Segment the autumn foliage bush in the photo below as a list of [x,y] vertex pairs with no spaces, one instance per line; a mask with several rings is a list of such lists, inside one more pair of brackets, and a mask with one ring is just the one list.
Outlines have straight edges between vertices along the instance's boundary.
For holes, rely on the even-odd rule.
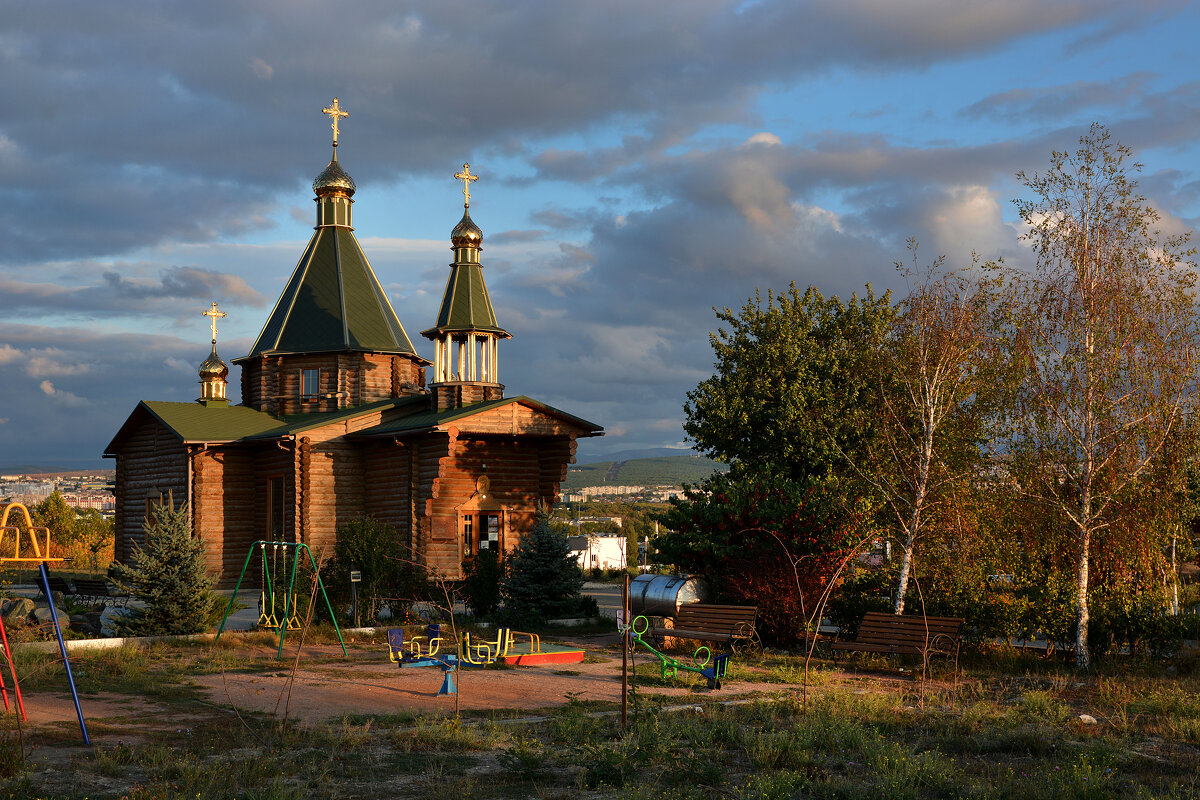
[[683,499],[674,500],[661,519],[673,532],[656,541],[660,560],[674,565],[680,571],[705,576],[722,602],[758,606],[758,632],[766,642],[785,645],[796,641],[814,612],[821,595],[852,543],[860,520],[856,517],[846,518],[843,510],[821,491],[783,478],[762,476],[753,481],[732,473],[715,476],[700,487],[687,488]]

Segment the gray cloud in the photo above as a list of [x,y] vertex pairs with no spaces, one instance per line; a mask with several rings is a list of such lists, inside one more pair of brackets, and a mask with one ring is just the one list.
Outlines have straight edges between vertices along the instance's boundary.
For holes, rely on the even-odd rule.
[[[675,3],[452,2],[402,5],[376,0],[341,7],[334,27],[327,7],[310,0],[245,4],[221,0],[209,4],[49,2],[6,9],[0,42],[0,160],[9,194],[0,211],[7,246],[0,254],[0,289],[7,311],[54,324],[0,324],[0,378],[12,394],[0,433],[3,452],[40,452],[50,459],[100,451],[138,399],[192,400],[197,366],[209,347],[199,312],[213,298],[233,311],[219,349],[227,360],[245,352],[303,245],[252,245],[278,216],[311,220],[307,182],[324,164],[329,131],[315,113],[336,94],[353,115],[343,124],[343,162],[362,187],[430,173],[484,155],[505,162],[495,176],[515,186],[569,185],[569,200],[547,199],[488,238],[483,262],[499,319],[516,337],[502,345],[501,375],[511,394],[526,393],[609,427],[611,440],[584,444],[583,452],[680,442],[683,394],[711,371],[712,306],[737,306],[755,290],[815,283],[827,294],[889,288],[909,235],[930,255],[1020,257],[1024,250],[1003,218],[1017,169],[1040,169],[1051,150],[1074,147],[1083,115],[1106,113],[1117,137],[1136,148],[1182,148],[1200,125],[1200,84],[1173,85],[1149,74],[1010,90],[942,112],[975,132],[938,141],[825,127],[791,139],[757,117],[762,95],[804,77],[926,70],[1051,32],[1069,32],[1083,49],[1183,7],[1178,3],[943,0],[915,5],[876,0],[835,3],[715,0]],[[359,236],[410,335],[429,326],[446,282],[445,244],[369,238],[395,232],[359,229]],[[1142,184],[1168,216],[1200,197],[1200,181],[1186,171],[1159,170]],[[897,113],[887,108],[849,113],[856,119]],[[744,142],[727,130],[764,131]],[[998,119],[1013,130],[980,125]]]
[[617,123],[631,132],[620,148],[599,158],[603,162],[625,161],[677,143],[702,125],[746,119],[751,99],[772,83],[836,66],[917,67],[978,54],[1030,34],[1115,20],[1128,27],[1150,16],[1145,3],[1134,16],[1122,2],[932,2],[917,8],[876,0],[826,4],[767,0],[748,6],[715,0],[689,4],[686,14],[670,3],[459,2],[401,6],[380,0],[340,8],[332,28],[327,7],[312,2],[115,3],[57,1],[7,8],[0,43],[0,108],[13,109],[0,124],[7,183],[23,189],[0,210],[0,226],[14,232],[0,260],[108,254],[170,238],[200,241],[266,226],[267,198],[282,188],[298,189],[297,165],[309,164],[328,132],[315,122],[314,97],[343,96],[352,114],[344,133],[353,146],[353,173],[379,180],[424,173],[476,151],[515,152],[519,140],[548,174],[597,175],[591,158],[557,164],[553,149],[540,153],[537,139]]

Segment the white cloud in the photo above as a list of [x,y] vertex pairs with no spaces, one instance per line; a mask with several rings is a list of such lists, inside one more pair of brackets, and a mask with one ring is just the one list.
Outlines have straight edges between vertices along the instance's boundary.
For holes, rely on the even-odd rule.
[[22,352],[8,344],[0,345],[0,365],[12,363],[22,358]]
[[778,136],[769,132],[758,132],[746,139],[742,146],[764,145],[769,146],[782,146],[782,141]]
[[36,379],[52,376],[65,376],[85,374],[90,371],[90,366],[85,363],[70,363],[58,359],[66,353],[55,349],[49,349],[36,354],[31,354],[26,363],[25,370],[29,376]]
[[90,405],[89,401],[68,391],[56,388],[51,381],[45,380],[40,383],[39,387],[43,394],[57,401],[62,405],[69,408],[76,408]]
[[250,68],[255,77],[265,81],[273,78],[275,71],[273,67],[261,58],[255,57],[250,62]]

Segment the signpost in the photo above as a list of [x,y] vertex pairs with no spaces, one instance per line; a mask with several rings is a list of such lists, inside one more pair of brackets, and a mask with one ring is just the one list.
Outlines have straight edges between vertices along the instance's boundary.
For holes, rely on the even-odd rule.
[[352,608],[354,624],[355,628],[360,627],[359,610],[357,595],[357,585],[361,580],[361,572],[358,570],[351,570],[349,576],[352,594]]

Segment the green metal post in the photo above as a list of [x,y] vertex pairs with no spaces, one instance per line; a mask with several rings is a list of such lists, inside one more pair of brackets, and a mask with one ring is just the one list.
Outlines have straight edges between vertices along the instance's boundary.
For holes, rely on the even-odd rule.
[[[287,623],[289,611],[289,602],[294,592],[295,580],[300,554],[299,548],[308,546],[301,544],[290,545],[296,547],[295,555],[287,590],[285,594],[284,613],[280,623],[280,638],[277,659],[283,659],[283,648],[287,627]],[[285,568],[286,566],[286,549],[285,551]]]
[[344,656],[348,655],[346,647],[335,614],[320,577],[318,568],[311,550],[306,543],[303,546],[307,552],[323,598],[329,612],[342,648]]
[[218,630],[215,639],[218,640],[221,633],[228,618],[231,613],[241,584],[253,554],[254,546],[262,543],[257,541],[249,551],[237,583],[235,586],[234,592]]

